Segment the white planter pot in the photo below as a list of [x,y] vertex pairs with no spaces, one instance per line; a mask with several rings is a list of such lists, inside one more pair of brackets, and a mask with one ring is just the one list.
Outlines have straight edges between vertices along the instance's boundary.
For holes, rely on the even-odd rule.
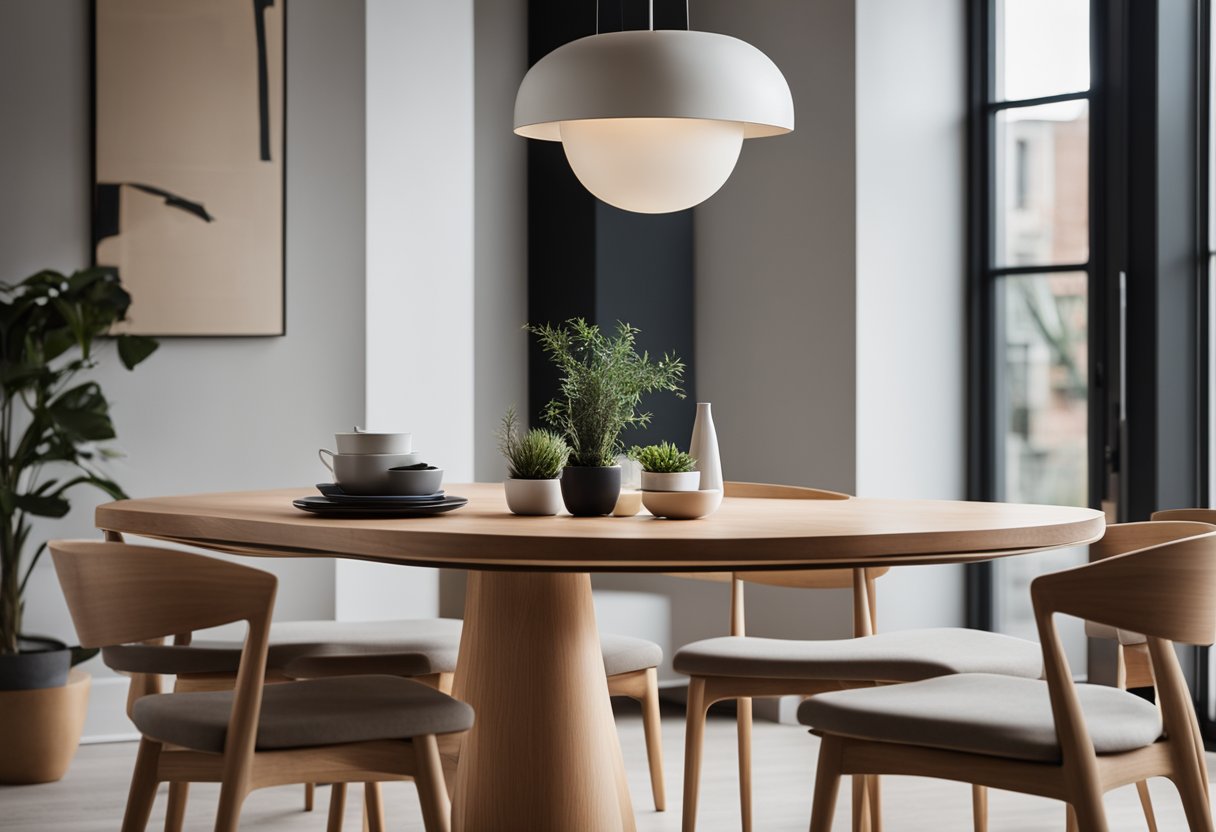
[[641,485],[643,491],[663,492],[681,492],[696,491],[700,488],[701,471],[674,473],[657,473],[643,471],[641,475]]
[[514,514],[532,516],[552,516],[561,512],[563,505],[560,483],[560,479],[522,479],[508,478],[504,483],[506,499],[509,508]]

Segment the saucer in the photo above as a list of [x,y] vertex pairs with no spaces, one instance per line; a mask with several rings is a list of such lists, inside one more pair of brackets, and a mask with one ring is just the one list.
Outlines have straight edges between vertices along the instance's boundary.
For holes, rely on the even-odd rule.
[[335,504],[362,505],[396,505],[423,504],[439,502],[444,499],[444,491],[440,490],[432,494],[411,496],[407,495],[368,495],[350,494],[344,491],[341,486],[335,483],[319,483],[315,486],[319,492]]
[[426,503],[399,503],[392,505],[376,504],[357,505],[335,502],[325,496],[315,495],[294,500],[292,504],[295,508],[320,516],[330,517],[365,518],[398,518],[435,515],[459,509],[468,503],[467,497],[447,496],[439,500]]

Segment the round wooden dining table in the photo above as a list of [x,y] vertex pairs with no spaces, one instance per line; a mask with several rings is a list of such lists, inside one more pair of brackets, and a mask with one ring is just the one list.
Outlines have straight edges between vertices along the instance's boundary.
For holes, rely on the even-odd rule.
[[1104,515],[1091,509],[1017,504],[888,499],[758,499],[761,490],[731,483],[717,513],[695,521],[660,520],[645,514],[629,518],[521,517],[508,514],[501,484],[452,485],[446,491],[470,499],[460,511],[434,517],[333,519],[309,515],[292,507],[291,500],[315,492],[305,489],[205,494],[117,501],[97,508],[96,525],[104,531],[155,538],[224,552],[256,556],[331,557],[471,570],[454,693],[475,708],[475,723],[460,748],[453,801],[453,828],[459,832],[629,832],[636,827],[610,705],[593,608],[590,572],[731,572],[974,562],[1091,542],[1104,534]]

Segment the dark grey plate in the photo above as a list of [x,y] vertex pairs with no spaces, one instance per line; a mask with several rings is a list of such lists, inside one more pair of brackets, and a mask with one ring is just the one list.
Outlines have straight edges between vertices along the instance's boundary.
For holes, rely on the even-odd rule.
[[331,483],[319,483],[315,486],[321,493],[335,504],[360,505],[399,505],[442,502],[445,498],[442,490],[433,494],[412,496],[406,495],[358,495],[345,493],[339,485]]
[[355,505],[332,502],[328,497],[317,495],[293,500],[293,506],[304,511],[326,517],[364,517],[390,518],[424,516],[445,513],[463,507],[468,501],[466,497],[448,496],[439,501],[421,504],[375,505]]

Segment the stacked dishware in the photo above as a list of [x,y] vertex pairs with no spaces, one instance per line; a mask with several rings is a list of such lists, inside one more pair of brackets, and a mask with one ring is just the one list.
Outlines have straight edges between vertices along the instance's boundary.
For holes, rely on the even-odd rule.
[[466,505],[467,498],[446,495],[442,489],[443,470],[423,461],[421,454],[412,449],[412,434],[356,431],[335,434],[336,452],[326,449],[318,450],[319,458],[333,476],[333,482],[317,484],[320,495],[294,500],[293,505],[302,510],[333,516],[412,516],[442,513]]

